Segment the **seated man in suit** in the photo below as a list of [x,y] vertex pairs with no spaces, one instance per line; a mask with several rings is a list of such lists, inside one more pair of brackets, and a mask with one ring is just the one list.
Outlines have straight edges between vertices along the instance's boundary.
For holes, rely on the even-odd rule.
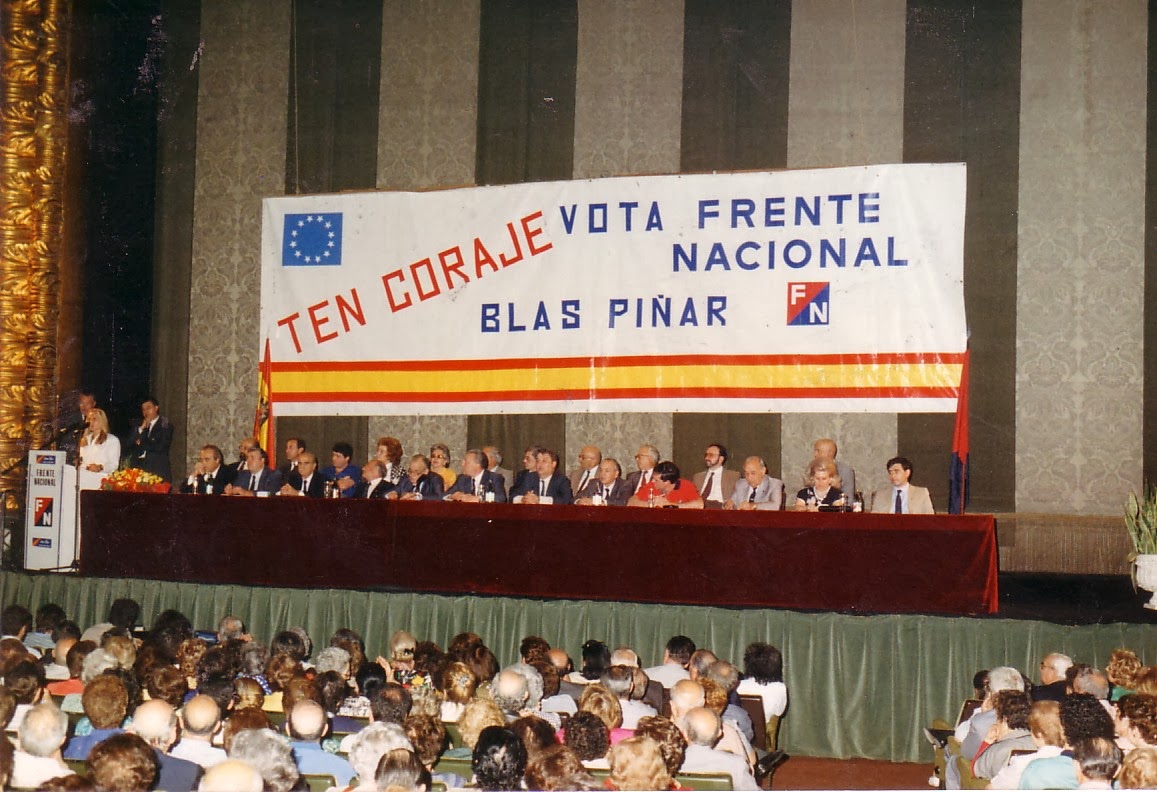
[[[574,503],[580,505],[600,505],[625,506],[631,494],[628,485],[621,477],[621,465],[613,458],[607,458],[600,463],[597,479],[589,483],[580,493]],[[595,497],[599,499],[596,503]]]
[[444,500],[467,502],[506,502],[507,498],[502,477],[488,470],[488,461],[482,450],[472,449],[466,452],[461,465],[462,472],[457,478],[454,485],[444,496]]
[[903,457],[898,456],[888,460],[887,470],[892,486],[879,489],[873,495],[871,513],[933,514],[934,510],[927,488],[911,485],[909,481],[912,471],[911,461]]
[[305,441],[296,437],[291,437],[286,441],[284,450],[286,461],[278,469],[282,474],[283,479],[288,480],[290,473],[296,470],[296,462],[301,453],[307,451]]
[[304,451],[298,456],[296,469],[290,473],[285,484],[281,487],[280,494],[284,496],[302,496],[314,498],[324,498],[326,478],[317,471],[317,460],[313,452]]
[[745,459],[742,479],[737,483],[731,496],[723,505],[724,510],[780,510],[783,506],[783,492],[784,486],[782,481],[767,474],[766,464],[760,456],[752,456]]
[[632,495],[637,495],[653,479],[655,466],[660,462],[660,453],[656,446],[649,444],[645,444],[640,447],[635,455],[636,470],[626,477],[626,482]]
[[574,500],[570,482],[567,476],[558,473],[558,453],[552,450],[546,449],[538,453],[535,472],[529,474],[510,492],[511,500],[515,503],[540,504],[569,504]]
[[231,466],[223,465],[223,456],[221,451],[216,445],[205,445],[200,450],[197,462],[181,488],[182,494],[224,494],[227,486],[232,483],[235,471]]
[[568,474],[572,491],[576,496],[584,490],[588,484],[597,480],[599,471],[599,467],[602,461],[602,454],[600,449],[591,445],[586,445],[580,451],[578,456],[579,467]]
[[275,469],[268,469],[266,452],[257,445],[247,451],[246,469],[235,478],[233,483],[225,488],[225,494],[247,496],[266,496],[277,493],[284,483],[281,473]]
[[356,497],[374,499],[383,499],[395,488],[393,483],[386,478],[385,464],[376,458],[368,461],[362,468],[362,480],[358,485]]
[[732,494],[740,478],[740,473],[725,468],[729,456],[726,446],[714,442],[706,448],[704,455],[705,470],[696,473],[693,477],[693,483],[703,499],[707,508],[722,508],[725,502]]
[[666,507],[704,509],[704,503],[691,481],[681,478],[679,468],[672,461],[664,461],[653,467],[653,478],[628,500],[627,506],[664,508]]
[[384,496],[388,499],[412,500],[435,499],[441,499],[443,495],[443,481],[441,476],[430,471],[429,461],[424,454],[415,454],[410,459],[407,470],[407,475],[401,479],[393,491],[389,492]]

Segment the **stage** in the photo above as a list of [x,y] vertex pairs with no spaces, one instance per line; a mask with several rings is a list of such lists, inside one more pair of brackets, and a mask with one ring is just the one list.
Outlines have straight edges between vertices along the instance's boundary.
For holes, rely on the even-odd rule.
[[840,513],[749,512],[338,499],[208,497],[92,491],[82,495],[82,549],[80,571],[86,576],[148,578],[218,584],[417,591],[508,596],[885,613],[985,614],[997,609],[997,550],[992,515],[883,515]]

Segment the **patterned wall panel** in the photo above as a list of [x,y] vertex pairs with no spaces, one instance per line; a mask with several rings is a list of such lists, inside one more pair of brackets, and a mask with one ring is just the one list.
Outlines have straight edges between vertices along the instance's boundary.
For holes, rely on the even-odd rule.
[[1141,447],[1143,275],[1147,7],[1143,1],[1025,0],[1023,17],[1021,159],[1017,325],[1017,511],[1119,513],[1127,489],[1141,486]]
[[[838,0],[795,0],[792,6],[791,82],[788,127],[788,167],[801,168],[900,162],[903,157],[903,119],[905,27],[905,0],[876,0],[848,5]],[[841,456],[857,467],[882,467],[882,462],[894,454],[898,439],[895,414],[783,414],[781,464],[789,490],[799,481],[816,437],[832,436],[842,449]],[[869,480],[859,480],[859,489],[868,489]]]
[[[673,173],[679,170],[682,81],[682,55],[683,15],[683,0],[628,0],[579,0],[579,9],[574,163],[574,178],[590,178],[639,173]],[[562,466],[570,470],[577,466],[577,455],[583,444],[594,444],[623,465],[625,473],[633,469],[633,455],[641,443],[655,443],[666,456],[672,449],[672,420],[670,414],[640,413],[608,414],[567,414],[566,419],[566,445]]]
[[384,3],[377,183],[380,189],[403,190],[471,185],[474,181],[478,86],[479,0],[394,0]]
[[[198,107],[196,175],[190,308],[188,398],[188,457],[205,442],[231,447],[251,430],[256,391],[260,268],[261,198],[284,193],[290,7],[288,0],[249,0],[231,3],[206,3],[203,8]],[[185,470],[192,460],[173,460],[174,470]]]
[[[478,80],[479,0],[405,0],[384,3],[383,16],[380,111],[376,185],[381,189],[406,190],[463,186],[474,184]],[[389,434],[401,439],[406,454],[426,453],[432,442],[446,442],[458,461],[466,449],[467,416],[446,416],[429,418],[405,417],[370,417],[369,422],[369,446],[372,450],[378,437]]]

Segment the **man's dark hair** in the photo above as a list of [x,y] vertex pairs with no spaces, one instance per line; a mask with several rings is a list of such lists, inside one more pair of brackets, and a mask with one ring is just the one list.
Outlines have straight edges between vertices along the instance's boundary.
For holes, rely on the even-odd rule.
[[677,482],[681,476],[680,470],[674,462],[668,461],[664,461],[657,464],[654,469],[654,474],[661,480],[670,483]]
[[1104,708],[1094,696],[1087,694],[1071,694],[1064,697],[1060,704],[1060,718],[1065,740],[1070,746],[1075,746],[1079,741],[1101,737],[1112,741],[1115,736],[1114,723]]
[[302,451],[307,450],[306,442],[302,439],[298,437],[290,437],[286,439],[286,445],[290,442],[295,442],[299,450]]
[[46,684],[45,672],[41,666],[33,662],[25,660],[14,665],[6,674],[4,678],[5,684],[15,697],[17,704],[33,704],[39,692]]
[[588,761],[604,758],[610,746],[609,731],[604,721],[595,714],[587,711],[579,711],[567,721],[564,738],[565,744],[573,749],[582,761]]
[[338,453],[347,458],[352,458],[353,454],[352,444],[342,441],[333,444],[332,451]]
[[582,665],[582,674],[584,678],[594,681],[599,679],[604,670],[610,666],[610,651],[606,644],[601,641],[592,639],[585,642],[581,647]]
[[270,643],[269,650],[270,657],[280,654],[288,654],[299,662],[305,658],[305,647],[301,637],[294,632],[287,630],[283,630],[275,635]]
[[540,717],[531,715],[518,718],[509,724],[509,728],[520,738],[527,749],[528,754],[533,754],[557,743],[555,728],[548,722]]
[[1090,780],[1107,782],[1112,781],[1121,767],[1122,759],[1122,752],[1113,739],[1104,738],[1092,738],[1072,743],[1072,753],[1073,759],[1080,767],[1081,773]]
[[886,464],[886,469],[890,469],[894,465],[898,464],[906,471],[911,472],[913,468],[911,462],[906,458],[899,455],[888,460]]
[[400,684],[389,682],[384,685],[378,690],[376,695],[370,699],[371,713],[374,721],[388,722],[402,725],[409,714],[412,707],[412,697],[408,690]]
[[674,660],[685,666],[690,660],[691,655],[696,651],[696,645],[689,637],[681,635],[676,635],[669,639],[666,645],[666,650],[672,660]]
[[355,676],[358,690],[365,698],[372,700],[376,692],[389,681],[385,670],[375,662],[365,662],[358,670]]
[[429,770],[416,753],[403,748],[389,750],[381,756],[375,773],[376,789],[432,789],[432,780]]
[[718,454],[721,458],[720,465],[725,464],[729,457],[729,453],[727,447],[720,443],[710,443],[707,448],[714,447],[718,449]]
[[509,729],[490,725],[481,731],[473,752],[472,764],[479,788],[483,790],[514,790],[520,788],[527,761],[527,751],[520,738]]
[[753,679],[759,684],[764,685],[783,681],[782,666],[782,655],[779,649],[764,642],[756,642],[749,645],[744,653],[744,675]]
[[469,449],[464,455],[464,457],[473,457],[480,467],[484,470],[488,469],[489,465],[489,460],[487,455],[480,449]]
[[66,618],[66,613],[62,607],[54,603],[46,603],[37,610],[35,618],[35,628],[37,632],[53,632]]
[[146,403],[151,403],[159,409],[160,405],[159,401],[152,395],[146,395],[140,400],[139,404],[143,406]]
[[331,637],[329,645],[332,647],[342,646],[344,642],[353,642],[364,655],[365,651],[365,646],[363,637],[356,631],[347,627],[337,628]]
[[33,614],[23,606],[15,604],[5,607],[0,613],[0,630],[4,635],[19,636],[22,629],[31,631],[34,624]]
[[197,694],[211,697],[218,705],[222,714],[227,713],[234,696],[233,678],[226,674],[217,674],[200,681],[197,687]]
[[315,682],[321,697],[323,706],[327,712],[336,713],[345,699],[349,694],[349,683],[338,671],[330,670],[317,675]]
[[544,455],[548,456],[553,460],[556,465],[556,467],[559,462],[559,456],[557,452],[552,449],[545,449],[538,455],[540,456]]
[[1003,690],[995,694],[993,701],[997,719],[1005,722],[1010,729],[1029,729],[1028,721],[1032,703],[1027,693],[1014,690]]
[[530,660],[540,655],[545,657],[551,648],[548,642],[539,636],[531,635],[523,638],[520,644],[519,649],[520,657]]
[[52,633],[52,638],[55,643],[63,638],[72,638],[80,641],[83,632],[75,621],[65,619],[58,624]]
[[111,605],[107,620],[113,626],[131,631],[140,617],[141,607],[135,600],[127,598],[116,599]]
[[121,733],[107,738],[92,748],[87,759],[90,777],[99,789],[121,792],[144,792],[151,788],[158,773],[158,764],[152,747],[140,737],[131,733]]

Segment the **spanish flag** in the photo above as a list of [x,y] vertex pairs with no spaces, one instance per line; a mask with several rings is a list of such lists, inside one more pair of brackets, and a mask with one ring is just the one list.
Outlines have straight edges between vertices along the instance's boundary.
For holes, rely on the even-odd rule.
[[949,476],[949,514],[964,514],[969,501],[969,412],[968,402],[969,380],[969,352],[966,350],[962,369],[952,447]]
[[273,403],[271,383],[271,374],[270,341],[266,339],[264,349],[264,356],[259,366],[259,390],[253,430],[253,437],[257,438],[260,445],[267,453],[270,466],[275,466],[275,447]]

